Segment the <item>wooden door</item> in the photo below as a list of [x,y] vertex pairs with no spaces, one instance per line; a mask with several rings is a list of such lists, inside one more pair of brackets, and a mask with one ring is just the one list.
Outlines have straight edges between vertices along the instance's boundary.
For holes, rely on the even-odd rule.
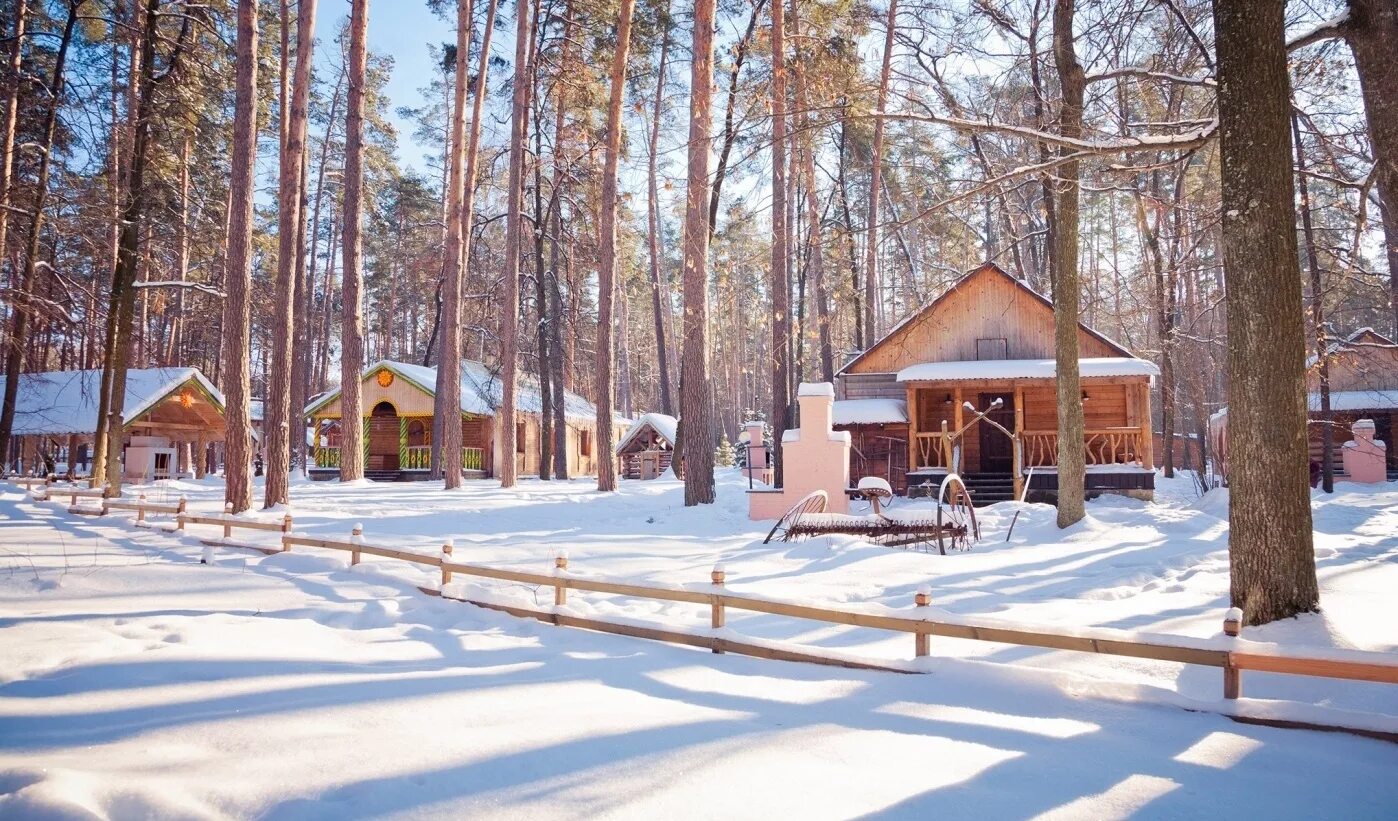
[[[1011,438],[994,426],[982,421],[977,424],[979,431],[980,471],[986,473],[1009,474],[1013,472],[1013,446]],[[986,414],[988,418],[993,420],[1009,430],[1014,430],[1015,421],[1014,396],[1011,391],[1000,393],[983,393],[978,396],[978,407],[987,409],[996,398],[1003,400],[1003,404],[998,408]]]
[[366,470],[399,471],[400,422],[395,408],[387,402],[381,402],[374,409],[369,421],[369,451]]

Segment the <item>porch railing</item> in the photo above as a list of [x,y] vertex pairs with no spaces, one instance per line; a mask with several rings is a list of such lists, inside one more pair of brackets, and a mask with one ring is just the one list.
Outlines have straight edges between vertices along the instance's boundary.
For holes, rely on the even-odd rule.
[[462,448],[462,470],[469,470],[480,471],[484,470],[484,452],[483,448],[469,447]]
[[918,432],[915,437],[914,460],[913,470],[930,469],[934,468],[951,469],[957,460],[957,447],[951,434],[939,432]]
[[400,456],[400,470],[429,470],[431,466],[431,446],[405,446]]
[[340,447],[327,447],[323,446],[315,448],[314,458],[316,468],[338,468],[340,465]]
[[[1106,465],[1140,463],[1145,453],[1143,436],[1140,428],[1105,428],[1086,430],[1084,436],[1086,465]],[[1056,431],[1025,431],[1020,433],[1023,444],[1024,467],[1047,467],[1057,465],[1057,442],[1058,436]]]

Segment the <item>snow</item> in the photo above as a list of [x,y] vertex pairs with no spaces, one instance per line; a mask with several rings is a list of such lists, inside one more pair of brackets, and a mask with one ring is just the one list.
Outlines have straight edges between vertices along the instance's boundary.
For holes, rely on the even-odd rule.
[[673,448],[677,440],[678,421],[675,417],[660,413],[646,413],[637,419],[629,422],[631,426],[616,447],[616,451],[620,453],[643,430],[648,426],[659,434]]
[[[39,434],[57,435],[93,433],[96,429],[102,373],[100,369],[27,373],[20,376],[13,432],[18,435]],[[186,382],[194,379],[222,409],[225,398],[196,368],[170,368],[128,369],[123,417],[128,422],[145,413],[166,396]],[[0,375],[0,393],[4,388],[6,378]]]
[[885,424],[899,424],[908,422],[906,400],[883,398],[836,400],[833,407],[833,425]]
[[[462,412],[482,416],[493,416],[503,402],[503,384],[496,374],[480,361],[464,360],[461,365],[460,400]],[[364,377],[383,366],[430,395],[435,395],[436,368],[390,360],[380,360],[365,370]],[[542,412],[542,397],[537,376],[520,371],[517,382],[516,407],[519,412],[538,413]],[[565,416],[575,421],[596,421],[596,409],[593,403],[568,390],[565,394]],[[320,395],[306,407],[307,416],[315,409],[331,402],[340,395],[337,388]]]
[[829,382],[814,383],[804,382],[798,386],[797,397],[806,396],[815,396],[834,397],[835,393],[833,384]]
[[[1245,672],[1242,700],[1224,703],[1219,669],[933,637],[930,658],[913,660],[910,636],[729,609],[723,635],[758,645],[803,647],[932,675],[909,676],[752,659],[536,623],[419,593],[440,581],[435,570],[371,556],[352,568],[345,554],[306,548],[270,556],[218,545],[200,565],[208,525],[175,535],[164,516],[135,528],[133,514],[83,518],[0,486],[0,817],[795,817],[1121,817],[1202,817],[1230,805],[1250,817],[1391,818],[1398,801],[1398,746],[1356,736],[1235,724],[1227,714],[1398,729],[1398,694],[1392,686]],[[597,494],[594,482],[472,482],[450,495],[429,483],[294,486],[295,532],[341,540],[362,521],[365,540],[435,556],[449,537],[458,561],[549,572],[561,548],[571,557],[567,574],[704,590],[719,566],[731,594],[979,624],[1003,622],[1064,632],[1231,646],[1220,633],[1228,605],[1227,490],[1197,496],[1190,476],[1157,477],[1157,504],[1110,498],[1089,503],[1085,520],[1060,532],[1051,507],[1007,502],[979,510],[983,542],[950,555],[884,548],[844,536],[762,545],[769,523],[747,521],[744,477],[720,469],[717,504],[686,509],[679,481],[623,482],[617,494]],[[1314,494],[1316,553],[1324,613],[1242,631],[1246,650],[1335,656],[1398,650],[1398,486],[1339,483],[1335,494]],[[708,606],[571,592],[566,613],[708,635]],[[548,611],[552,590],[457,576],[450,594]],[[186,494],[193,513],[219,513],[224,489],[213,479],[130,488],[158,503]],[[895,499],[893,514],[934,511],[927,502]],[[278,534],[244,531],[237,538],[273,544]],[[933,607],[913,608],[917,590],[931,593]],[[274,522],[281,511],[247,515]]]
[[[1362,390],[1358,391],[1331,391],[1330,396],[1330,410],[1341,411],[1350,411],[1376,409],[1398,409],[1398,390]],[[1308,408],[1312,411],[1319,411],[1321,407],[1321,398],[1319,392],[1308,393]]]
[[[921,363],[899,370],[896,381],[951,381],[980,379],[1056,378],[1056,359],[1030,359],[1008,360],[951,361]],[[1092,357],[1079,359],[1081,377],[1154,376],[1159,375],[1159,368],[1149,361],[1131,357]]]

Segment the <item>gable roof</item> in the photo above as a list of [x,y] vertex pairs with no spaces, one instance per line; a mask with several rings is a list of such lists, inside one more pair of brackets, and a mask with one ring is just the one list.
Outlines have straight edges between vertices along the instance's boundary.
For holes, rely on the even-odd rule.
[[676,417],[660,413],[646,413],[632,423],[631,427],[615,447],[618,454],[647,427],[652,429],[673,448],[676,442],[678,422]]
[[[494,416],[503,401],[503,385],[497,374],[479,361],[463,360],[461,367],[459,399],[461,413],[479,416]],[[380,370],[389,370],[429,396],[435,396],[437,368],[390,360],[381,360],[367,368],[361,375],[361,382]],[[516,411],[539,414],[542,410],[542,394],[537,376],[521,372],[517,381]],[[577,421],[596,421],[596,407],[582,396],[565,390],[565,417]],[[309,415],[339,398],[341,390],[337,387],[320,395],[306,407],[303,413]]]
[[[20,375],[13,433],[17,435],[59,435],[92,433],[96,430],[102,371],[98,369],[26,373]],[[197,369],[190,367],[170,368],[129,369],[126,378],[123,418],[128,425],[154,408],[160,402],[191,380],[203,391],[222,415],[224,408],[224,396]],[[6,378],[0,375],[0,392],[5,384]]]
[[[1364,345],[1381,346],[1395,346],[1395,342],[1387,337],[1379,333],[1371,327],[1365,327],[1356,330],[1344,339],[1332,342],[1326,349],[1327,356],[1331,356],[1346,350],[1350,350]],[[1318,358],[1314,353],[1308,357],[1306,365],[1307,369],[1315,367],[1318,363]]]
[[[985,262],[961,277],[944,292],[909,315],[887,331],[883,336],[842,366],[837,373],[844,374],[910,325],[940,309],[950,298],[968,288],[981,277],[997,276],[1011,284],[1033,301],[1052,311],[1053,307],[1052,300],[1011,275],[992,262]],[[1097,340],[1121,357],[1136,358],[1134,354],[1122,345],[1079,321],[1080,330]]]

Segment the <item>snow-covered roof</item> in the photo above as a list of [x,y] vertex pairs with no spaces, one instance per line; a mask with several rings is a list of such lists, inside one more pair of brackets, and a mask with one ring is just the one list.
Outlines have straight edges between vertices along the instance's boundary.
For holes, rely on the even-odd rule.
[[835,425],[892,424],[908,422],[906,400],[886,398],[866,398],[862,399],[838,400],[834,402],[832,422]]
[[[1042,378],[1054,378],[1056,374],[1056,359],[1007,359],[934,362],[916,364],[903,369],[897,373],[897,382]],[[1080,376],[1085,377],[1143,376],[1153,377],[1159,374],[1159,368],[1149,361],[1133,357],[1098,357],[1079,359]]]
[[[1398,390],[1361,390],[1357,391],[1335,391],[1330,393],[1330,410],[1341,411],[1351,411],[1373,409],[1398,409]],[[1312,411],[1321,410],[1321,398],[1319,392],[1310,392],[1308,396],[1308,408]]]
[[799,385],[797,395],[800,396],[834,396],[834,387],[832,383],[826,382],[815,383],[811,382],[804,382]]
[[677,418],[666,414],[658,413],[647,413],[635,420],[631,420],[631,427],[618,444],[615,450],[619,453],[648,426],[651,428],[673,448],[676,442],[678,422]]
[[[461,412],[481,416],[493,416],[503,402],[503,384],[496,374],[481,362],[465,359],[461,365],[460,388],[460,406]],[[430,395],[435,395],[437,368],[389,360],[380,360],[365,370],[361,379],[381,368],[388,369]],[[521,372],[517,381],[516,408],[519,412],[540,413],[542,409],[542,398],[539,380],[535,375]],[[565,417],[577,421],[596,421],[596,407],[584,398],[570,391],[565,393]],[[307,414],[339,398],[340,390],[336,388],[321,395],[304,410]]]
[[[20,376],[13,433],[17,435],[43,434],[56,435],[95,433],[102,370],[87,370],[26,373]],[[123,417],[128,423],[151,410],[156,404],[185,383],[193,379],[223,412],[224,396],[195,367],[170,368],[131,369],[127,371]],[[7,381],[0,375],[0,392]]]

